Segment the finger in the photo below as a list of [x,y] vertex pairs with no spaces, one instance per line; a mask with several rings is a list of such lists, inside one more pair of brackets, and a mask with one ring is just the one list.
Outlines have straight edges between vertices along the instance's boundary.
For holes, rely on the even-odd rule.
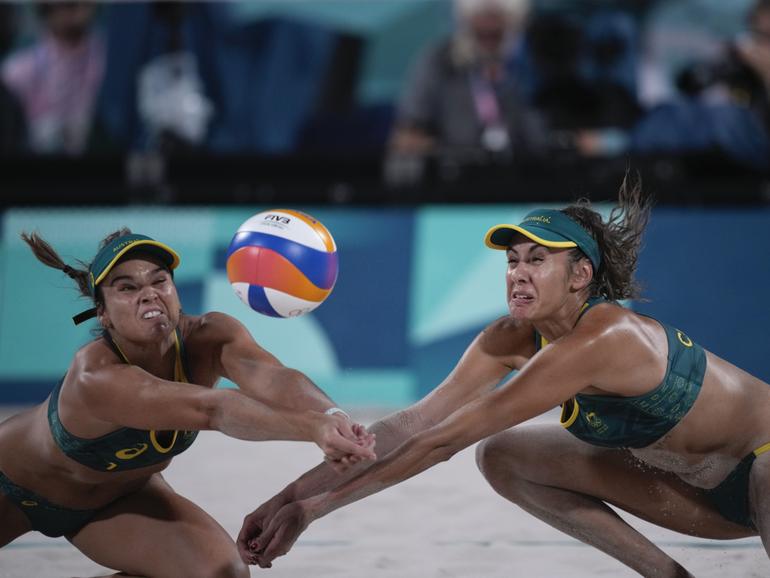
[[276,558],[286,554],[291,548],[296,538],[294,539],[286,535],[286,531],[285,527],[278,530],[262,554],[262,559],[269,564]]
[[373,451],[368,448],[349,441],[343,438],[334,439],[334,448],[335,450],[344,454],[359,455],[370,459],[373,455]]
[[336,424],[338,432],[345,438],[355,442],[358,438],[358,436],[354,431],[352,423],[346,419],[339,417]]

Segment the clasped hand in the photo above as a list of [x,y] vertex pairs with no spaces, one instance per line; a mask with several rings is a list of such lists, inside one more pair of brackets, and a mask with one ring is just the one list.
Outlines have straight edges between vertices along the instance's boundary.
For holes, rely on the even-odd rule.
[[313,440],[321,449],[324,453],[324,459],[336,472],[341,473],[357,463],[366,460],[373,460],[377,458],[374,450],[375,436],[367,431],[364,426],[351,422],[345,417],[338,415],[319,415],[319,421],[314,433]]
[[[284,491],[270,499],[245,518],[237,540],[238,551],[243,561],[248,564],[269,568],[276,557],[286,554],[314,518],[306,507],[307,501],[294,501],[294,497]],[[324,452],[326,462],[338,472],[342,472],[359,462],[377,458],[374,452],[375,436],[367,431],[362,425],[353,423],[340,415],[324,416],[316,429],[317,434],[314,440]]]

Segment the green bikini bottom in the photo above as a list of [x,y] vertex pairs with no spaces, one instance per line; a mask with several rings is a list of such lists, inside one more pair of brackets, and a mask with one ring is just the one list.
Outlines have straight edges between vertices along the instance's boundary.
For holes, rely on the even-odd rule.
[[69,536],[77,532],[95,516],[98,510],[79,510],[66,508],[52,503],[38,495],[17,485],[0,472],[0,492],[6,495],[26,516],[30,522],[33,529],[51,537]]
[[757,530],[751,518],[749,504],[749,481],[750,471],[756,458],[763,453],[770,451],[770,443],[767,443],[747,455],[726,478],[717,487],[706,491],[707,496],[723,517],[740,525]]

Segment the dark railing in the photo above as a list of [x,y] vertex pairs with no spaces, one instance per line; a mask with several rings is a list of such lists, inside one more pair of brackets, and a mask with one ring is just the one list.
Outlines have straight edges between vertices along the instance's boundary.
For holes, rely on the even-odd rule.
[[0,157],[0,202],[5,207],[25,205],[71,206],[76,205],[175,204],[351,204],[356,205],[446,203],[568,202],[584,196],[596,201],[613,199],[626,170],[638,172],[646,189],[661,203],[690,204],[732,204],[763,203],[770,200],[770,176],[736,166],[719,155],[673,156],[592,160],[556,155],[543,162],[498,162],[493,159],[462,160],[449,156],[435,156],[401,166],[389,164],[387,172],[381,155],[339,156],[287,156],[281,157],[192,155],[166,158],[138,153],[130,156],[48,157],[28,156]]

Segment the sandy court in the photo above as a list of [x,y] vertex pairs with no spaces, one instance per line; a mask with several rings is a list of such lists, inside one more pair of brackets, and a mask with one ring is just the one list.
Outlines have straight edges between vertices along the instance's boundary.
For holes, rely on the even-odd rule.
[[[637,576],[614,560],[546,526],[496,495],[487,485],[475,467],[472,447],[450,460],[402,484],[332,514],[310,526],[287,557],[279,559],[271,570],[252,569],[252,576],[275,578],[333,577],[433,578],[456,577],[461,578],[558,577],[581,578]],[[251,443],[230,439],[216,432],[202,432],[193,448],[175,459],[164,475],[179,492],[196,502],[214,516],[234,537],[239,532],[242,517],[319,460],[320,452],[311,444],[280,442]],[[695,539],[659,528],[623,515],[698,577],[742,578],[770,576],[770,563],[758,538],[724,542]],[[93,577],[109,572],[87,559],[63,539],[50,539],[32,532],[0,550],[0,578],[36,578]],[[368,424],[376,417],[372,411],[355,417]],[[557,421],[555,412],[538,419]],[[13,410],[0,411],[0,422]]]

